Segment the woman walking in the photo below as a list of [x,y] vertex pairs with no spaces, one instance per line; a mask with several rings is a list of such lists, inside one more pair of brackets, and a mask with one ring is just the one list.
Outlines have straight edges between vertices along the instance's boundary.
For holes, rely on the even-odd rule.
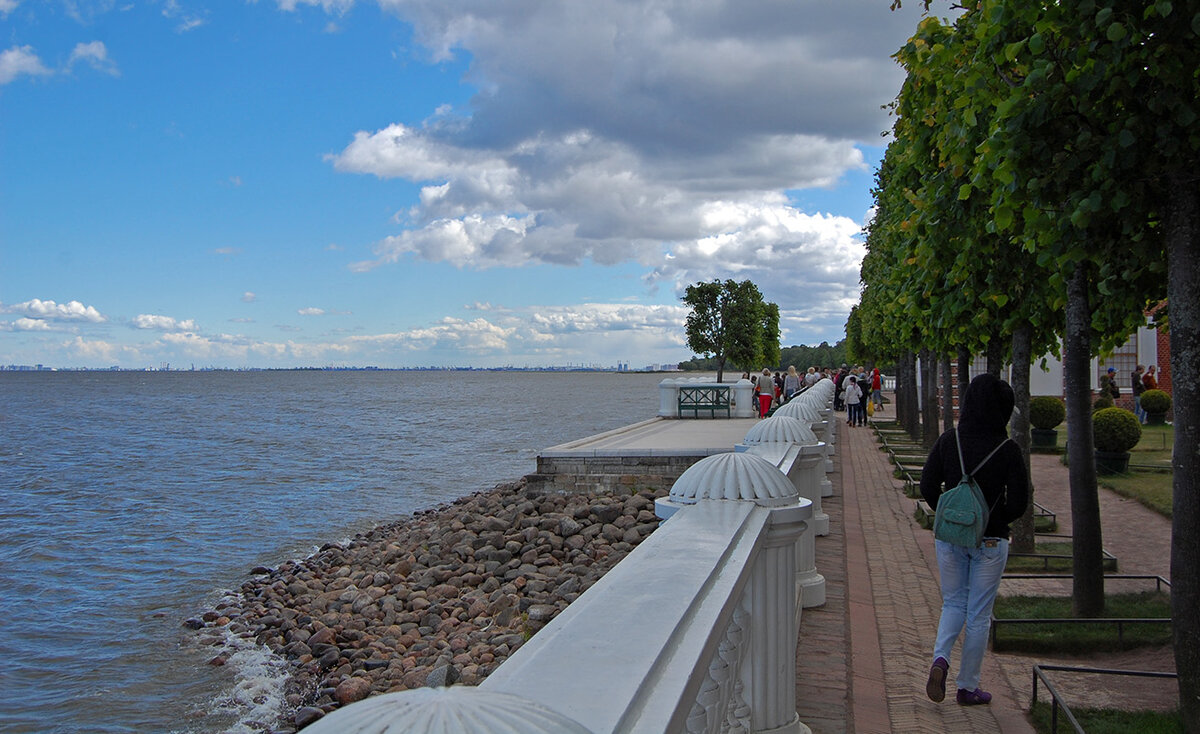
[[775,397],[776,386],[771,372],[769,368],[764,368],[756,384],[760,408],[759,417],[765,417],[769,412]]
[[993,696],[979,687],[981,666],[988,639],[991,611],[1008,556],[1010,524],[1024,513],[1029,499],[1028,479],[1022,454],[1017,444],[1007,439],[1007,426],[1016,400],[1011,386],[993,375],[983,374],[973,379],[966,390],[958,428],[941,434],[923,467],[920,485],[923,498],[935,510],[942,490],[958,485],[966,466],[978,484],[991,511],[980,548],[967,548],[939,540],[935,541],[943,602],[926,690],[930,699],[938,703],[944,699],[952,648],[964,629],[960,666],[956,678],[958,705],[988,704]]

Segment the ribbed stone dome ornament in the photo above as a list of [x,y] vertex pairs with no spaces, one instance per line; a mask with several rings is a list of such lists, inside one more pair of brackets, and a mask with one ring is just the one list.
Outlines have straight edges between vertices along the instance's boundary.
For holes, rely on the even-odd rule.
[[777,409],[774,415],[778,416],[781,415],[789,417],[808,424],[822,420],[818,410],[817,405],[809,401],[797,399],[789,402]]
[[675,482],[670,492],[669,500],[678,504],[686,505],[693,504],[700,500],[752,500],[761,506],[774,507],[795,504],[799,495],[792,483],[776,466],[762,458],[748,453],[738,452],[712,455],[692,465]]
[[371,697],[336,711],[303,729],[310,734],[343,734],[348,731],[357,734],[407,734],[412,731],[427,734],[589,734],[586,728],[565,716],[519,696],[464,686],[444,688],[423,688]]
[[787,443],[803,445],[813,445],[819,442],[809,425],[796,418],[789,415],[780,415],[784,408],[779,408],[773,416],[757,422],[746,434],[743,440],[743,444],[750,445],[769,443]]

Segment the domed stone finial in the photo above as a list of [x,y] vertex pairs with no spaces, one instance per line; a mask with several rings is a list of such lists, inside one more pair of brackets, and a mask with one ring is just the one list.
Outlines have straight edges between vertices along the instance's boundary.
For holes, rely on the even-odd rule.
[[821,417],[817,407],[811,401],[801,400],[792,400],[787,403],[776,410],[775,415],[780,415],[787,416],[807,424],[821,421]]
[[345,732],[361,732],[365,734],[406,734],[410,732],[435,734],[588,734],[588,730],[576,722],[539,704],[515,695],[489,691],[473,687],[459,686],[446,688],[423,688],[371,697],[349,706],[339,709],[304,729],[307,734],[341,734]]
[[669,501],[679,504],[693,504],[700,500],[751,500],[762,506],[774,507],[792,504],[798,500],[798,493],[792,483],[776,466],[762,458],[745,452],[715,454],[701,460],[687,469],[674,484],[670,492]]
[[792,415],[780,414],[787,406],[781,408],[771,417],[758,422],[746,433],[743,443],[747,445],[770,443],[788,443],[804,445],[813,445],[818,443],[818,439],[807,423]]

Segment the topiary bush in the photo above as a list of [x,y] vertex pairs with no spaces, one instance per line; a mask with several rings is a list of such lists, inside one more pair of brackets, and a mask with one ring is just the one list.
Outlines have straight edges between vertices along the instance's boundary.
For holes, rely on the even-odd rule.
[[1172,400],[1170,395],[1164,391],[1156,389],[1152,389],[1143,393],[1140,400],[1141,407],[1148,413],[1165,413],[1170,410],[1172,404]]
[[1110,408],[1114,406],[1114,402],[1110,394],[1102,394],[1093,401],[1093,413],[1105,409]]
[[1052,430],[1062,423],[1066,416],[1065,404],[1061,399],[1050,396],[1040,396],[1030,399],[1030,424],[1035,428],[1043,430]]
[[1111,407],[1097,411],[1093,415],[1094,441],[1096,450],[1112,453],[1126,453],[1137,444],[1141,437],[1141,426],[1136,416],[1131,412],[1121,408]]

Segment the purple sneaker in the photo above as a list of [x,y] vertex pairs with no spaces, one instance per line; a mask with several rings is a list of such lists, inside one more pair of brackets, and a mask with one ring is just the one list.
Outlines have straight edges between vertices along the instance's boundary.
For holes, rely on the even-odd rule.
[[957,694],[957,703],[964,706],[977,705],[985,705],[991,702],[992,696],[991,694],[977,687],[975,690],[971,691],[964,689],[958,689]]
[[933,663],[930,669],[926,687],[926,691],[929,698],[935,702],[940,702],[944,700],[945,696],[945,684],[948,672],[949,665],[945,658],[939,656]]

